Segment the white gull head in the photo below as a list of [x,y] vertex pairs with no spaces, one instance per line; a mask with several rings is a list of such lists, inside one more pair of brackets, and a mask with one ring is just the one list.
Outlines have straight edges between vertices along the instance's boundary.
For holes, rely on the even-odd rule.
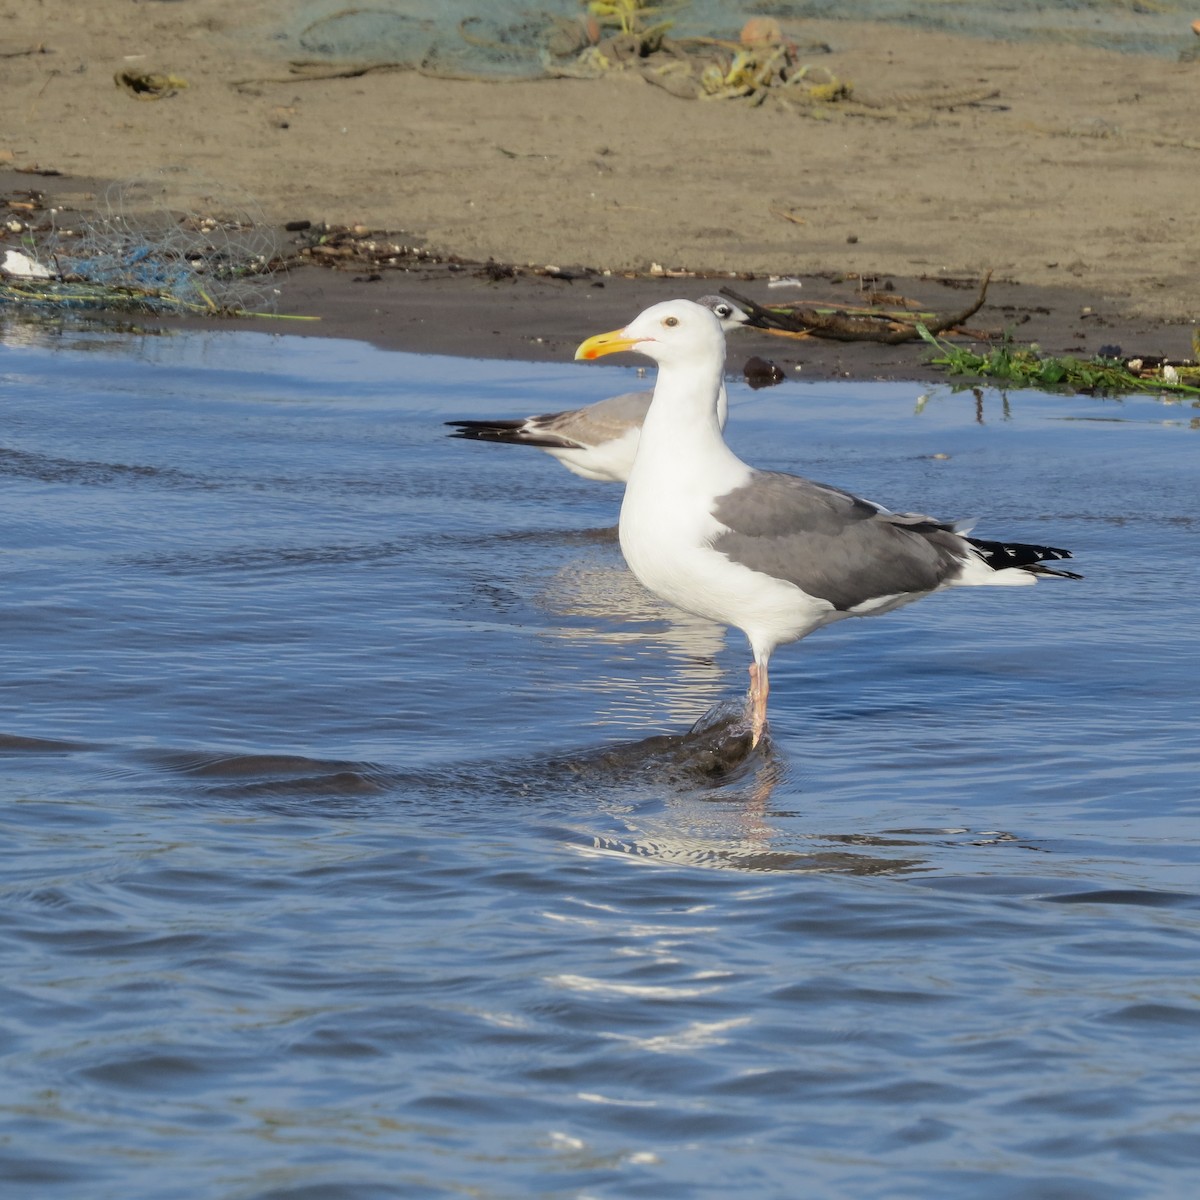
[[628,350],[645,355],[664,367],[681,367],[687,364],[717,365],[718,379],[725,352],[725,340],[721,320],[709,307],[687,300],[679,299],[658,303],[645,310],[624,328],[588,338],[576,350],[575,359],[593,360],[604,355]]

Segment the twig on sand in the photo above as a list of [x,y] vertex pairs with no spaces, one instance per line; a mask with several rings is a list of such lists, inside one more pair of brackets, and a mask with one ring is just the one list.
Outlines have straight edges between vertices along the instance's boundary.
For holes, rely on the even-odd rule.
[[983,277],[977,298],[962,311],[926,321],[904,319],[893,314],[871,315],[850,315],[844,312],[822,310],[812,307],[796,307],[785,309],[764,307],[726,286],[720,291],[746,309],[755,320],[769,330],[786,334],[817,337],[841,341],[867,341],[885,344],[894,344],[921,339],[921,327],[933,335],[961,326],[984,305],[992,272],[988,270]]

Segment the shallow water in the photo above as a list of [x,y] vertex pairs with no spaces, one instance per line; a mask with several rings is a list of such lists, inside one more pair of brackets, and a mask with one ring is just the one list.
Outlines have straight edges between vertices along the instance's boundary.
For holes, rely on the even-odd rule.
[[874,621],[844,622],[775,657],[771,748],[727,770],[723,734],[685,736],[693,720],[745,689],[741,639],[668,612],[629,582],[611,534],[620,491],[576,480],[536,451],[449,441],[443,419],[549,410],[637,386],[632,369],[426,359],[330,341],[225,334],[140,338],[76,332],[51,339],[10,326],[0,353],[4,542],[3,804],[0,1161],[5,1197],[135,1200],[426,1197],[1190,1198],[1200,1161],[1197,792],[1196,583],[1200,409],[1145,397],[1121,401],[890,385],[732,386],[731,442],[750,460],[840,483],[893,506],[981,518],[978,531],[1073,547],[1085,581],[942,595]]
[[[1195,16],[1194,6],[1183,0],[1009,0],[991,5],[974,0],[776,0],[770,11],[784,17],[882,21],[1004,41],[1027,40],[1078,44],[1116,51],[1173,57],[1194,52],[1195,41],[1189,24]],[[705,0],[721,6],[723,0]]]

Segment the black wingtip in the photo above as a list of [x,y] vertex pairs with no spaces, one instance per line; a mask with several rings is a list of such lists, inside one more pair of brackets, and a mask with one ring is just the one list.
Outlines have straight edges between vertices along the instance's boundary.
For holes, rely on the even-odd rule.
[[494,421],[456,420],[443,423],[454,430],[446,436],[451,438],[500,444],[524,445],[544,449],[584,449],[578,442],[553,434],[539,434],[528,431],[523,420],[500,420]]
[[1049,576],[1074,580],[1081,580],[1085,578],[1082,574],[1062,569],[1046,567],[1042,564],[1033,564],[1021,568],[1031,574]]
[[524,422],[516,419],[503,419],[499,420],[456,420],[443,422],[454,431],[446,436],[465,440],[520,444],[526,440],[521,432]]
[[1074,558],[1072,552],[1061,548],[1021,543],[1014,543],[971,538],[967,540],[994,570],[1013,568],[1022,569],[1032,574],[1048,575],[1071,579],[1083,579],[1082,575],[1069,571],[1045,566],[1046,561],[1060,561]]

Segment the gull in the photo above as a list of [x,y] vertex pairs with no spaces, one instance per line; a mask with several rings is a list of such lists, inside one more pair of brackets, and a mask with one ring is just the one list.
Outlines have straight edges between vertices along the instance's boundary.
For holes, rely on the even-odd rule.
[[[582,408],[515,419],[448,421],[456,431],[448,436],[470,440],[534,446],[544,450],[574,474],[593,481],[625,483],[636,454],[641,427],[653,395],[650,390],[613,396]],[[751,321],[744,311],[721,296],[704,296],[697,303],[713,312],[725,332]],[[718,398],[719,420],[723,426],[727,413],[727,398],[722,380]]]
[[1041,564],[1071,557],[1069,550],[967,537],[968,526],[913,513],[895,513],[841,489],[789,474],[755,469],[737,457],[724,441],[719,410],[725,347],[721,323],[709,309],[684,299],[650,306],[623,329],[588,337],[574,355],[586,360],[621,351],[637,351],[658,363],[657,381],[621,506],[619,540],[629,568],[645,587],[674,606],[744,632],[752,652],[747,710],[753,748],[761,739],[767,726],[768,664],[773,650],[843,618],[881,614],[950,586],[1033,585],[1038,575],[1079,576]]

